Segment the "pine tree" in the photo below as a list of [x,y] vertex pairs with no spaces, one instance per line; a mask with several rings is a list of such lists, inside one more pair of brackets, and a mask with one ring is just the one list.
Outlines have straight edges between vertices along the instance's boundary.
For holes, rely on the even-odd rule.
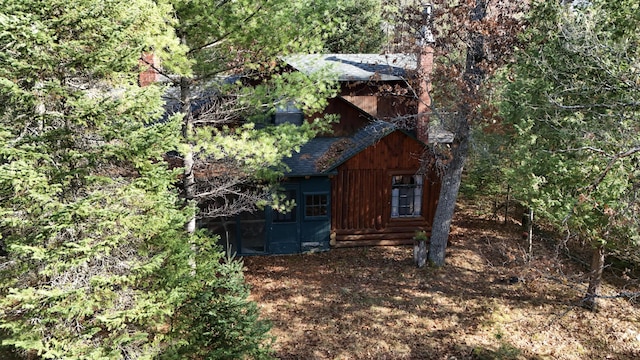
[[[168,169],[162,155],[179,147],[181,118],[158,122],[163,112],[161,97],[164,90],[156,86],[141,88],[137,85],[138,60],[143,50],[154,48],[171,53],[177,65],[183,52],[170,27],[171,8],[150,0],[122,1],[75,0],[71,1],[4,0],[0,2],[0,158],[0,235],[6,253],[0,259],[0,329],[3,333],[2,344],[46,358],[85,359],[149,359],[173,354],[195,336],[187,326],[195,321],[184,319],[183,309],[197,301],[202,311],[192,316],[209,317],[205,332],[198,333],[212,346],[200,348],[190,356],[216,357],[219,352],[233,356],[268,356],[269,349],[263,345],[268,327],[257,319],[256,305],[247,301],[247,291],[239,264],[226,261],[213,240],[199,235],[187,236],[182,226],[194,213],[183,208],[174,187],[178,174]],[[195,258],[199,267],[194,271],[191,261]],[[193,253],[194,243],[201,251]]]
[[[197,217],[229,217],[268,204],[277,205],[276,184],[284,169],[282,160],[319,132],[326,129],[326,121],[305,122],[300,126],[288,124],[273,127],[268,120],[278,107],[295,106],[309,115],[321,110],[326,106],[326,98],[335,91],[322,72],[310,77],[286,69],[282,60],[284,56],[300,52],[307,52],[322,49],[323,35],[332,29],[331,12],[334,2],[278,1],[257,2],[249,0],[219,2],[211,5],[210,1],[178,1],[172,1],[175,12],[173,25],[181,45],[186,51],[187,62],[175,60],[174,53],[165,52],[161,55],[162,67],[155,67],[170,79],[177,90],[173,100],[181,106],[177,111],[182,120],[182,144],[180,150],[183,167],[183,196],[193,211],[200,205]],[[186,224],[187,230],[192,233],[196,230],[196,214]],[[196,172],[203,169],[235,169],[231,171],[205,171],[206,176],[196,177]],[[207,110],[194,112],[203,103]],[[163,52],[163,48],[150,50]]]
[[591,246],[592,250],[590,282],[583,301],[587,308],[596,308],[606,253],[611,253],[631,261],[639,261],[635,255],[640,237],[638,220],[638,165],[640,150],[637,137],[640,106],[639,36],[634,28],[639,20],[636,1],[591,1],[574,3],[538,2],[530,16],[531,27],[524,37],[526,47],[519,53],[518,60],[505,77],[505,100],[503,107],[505,117],[513,127],[515,137],[511,149],[514,163],[508,172],[519,197],[567,235],[566,239]]

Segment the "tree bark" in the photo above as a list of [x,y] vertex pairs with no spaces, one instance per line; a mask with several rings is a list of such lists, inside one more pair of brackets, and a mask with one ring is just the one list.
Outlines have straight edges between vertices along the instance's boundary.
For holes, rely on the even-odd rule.
[[[444,172],[438,203],[433,221],[429,253],[429,261],[433,266],[440,267],[444,266],[448,237],[460,186],[464,165],[468,155],[470,127],[474,113],[473,104],[477,102],[478,96],[478,89],[484,77],[484,73],[479,65],[484,58],[484,37],[480,33],[471,31],[469,38],[469,42],[467,50],[464,77],[465,88],[463,92],[463,98],[460,99],[459,114],[456,120],[456,126],[454,136],[454,141],[451,145],[451,159],[446,165]],[[481,21],[486,15],[486,0],[477,0],[471,15],[471,21],[476,22]]]
[[423,268],[426,264],[427,257],[426,242],[425,240],[417,240],[415,244],[414,245],[414,262],[418,268]]
[[532,238],[533,234],[533,227],[534,213],[533,208],[529,208],[528,214],[526,231],[527,233],[528,257],[528,261],[531,261],[533,258],[533,252],[532,248],[533,240]]
[[[442,181],[441,189],[432,227],[429,251],[429,261],[433,266],[442,267],[445,262],[445,253],[452,219],[461,182],[462,174],[468,151],[468,126],[467,124],[466,136],[461,137],[457,144],[452,144],[452,159],[445,171]],[[466,122],[467,120],[460,120]]]
[[[195,207],[195,179],[193,171],[194,162],[193,155],[193,147],[189,144],[189,151],[184,155],[183,183],[185,199],[185,206],[190,207]],[[193,234],[196,229],[196,223],[195,210],[193,215],[189,218],[185,224],[185,229],[189,234]]]
[[592,311],[597,311],[597,297],[599,294],[601,285],[605,259],[605,252],[604,245],[600,244],[593,250],[591,264],[589,285],[583,301],[583,307],[584,307]]
[[[183,122],[182,135],[184,140],[189,146],[187,151],[184,155],[183,162],[183,189],[185,202],[185,206],[190,207],[195,207],[194,198],[195,200],[195,178],[193,170],[194,164],[193,146],[189,138],[192,134],[193,130],[193,118],[191,110],[191,83],[188,78],[184,77],[180,81],[180,89],[181,111],[184,117]],[[185,229],[189,234],[193,234],[196,229],[196,225],[195,208],[192,215],[185,224]]]

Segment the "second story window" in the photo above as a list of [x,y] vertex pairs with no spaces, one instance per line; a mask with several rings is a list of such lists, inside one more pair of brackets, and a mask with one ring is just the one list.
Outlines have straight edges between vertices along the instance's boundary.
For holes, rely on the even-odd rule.
[[301,109],[297,108],[293,102],[287,102],[286,105],[280,106],[277,107],[274,117],[274,124],[279,125],[285,123],[291,123],[297,125],[301,125],[304,119],[304,115]]

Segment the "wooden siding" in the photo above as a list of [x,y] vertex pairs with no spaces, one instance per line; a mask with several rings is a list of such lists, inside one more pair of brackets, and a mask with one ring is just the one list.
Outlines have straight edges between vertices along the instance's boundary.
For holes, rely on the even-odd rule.
[[330,131],[323,136],[342,137],[349,136],[356,132],[356,131],[370,123],[368,116],[364,111],[360,110],[355,106],[346,100],[339,98],[333,98],[328,100],[328,106],[320,113],[313,114],[306,120],[310,122],[319,117],[329,114],[336,114],[340,116],[339,122],[333,123]]
[[385,82],[373,82],[350,83],[342,85],[341,94],[342,97],[376,118],[381,119],[388,119],[409,114],[416,114],[416,101],[411,97],[397,96],[395,87],[406,88],[406,84],[402,82],[391,81]]
[[374,145],[364,150],[338,167],[338,174],[332,178],[332,230],[335,239],[334,246],[372,245],[410,242],[416,230],[430,230],[437,203],[440,186],[437,176],[433,173],[426,175],[423,186],[422,216],[409,218],[391,218],[391,176],[400,174],[411,175],[416,173],[419,167],[418,159],[423,149],[421,143],[399,131],[390,134]]
[[357,107],[363,110],[372,116],[378,118],[378,108],[377,110],[378,97],[374,95],[364,96],[349,96],[347,95],[342,97],[347,101],[353,104]]
[[402,98],[395,96],[390,96],[371,95],[367,96],[342,96],[345,100],[353,104],[366,112],[375,118],[382,119],[390,119],[408,114],[411,109],[409,104]]
[[416,114],[414,103],[413,105],[414,100],[400,97],[398,96],[378,96],[377,107],[377,117],[381,119],[391,119],[409,114]]

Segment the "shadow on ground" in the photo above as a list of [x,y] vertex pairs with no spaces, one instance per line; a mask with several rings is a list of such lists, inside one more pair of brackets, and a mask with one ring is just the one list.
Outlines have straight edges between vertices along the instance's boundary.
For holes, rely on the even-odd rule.
[[447,265],[442,269],[416,268],[412,262],[412,247],[390,247],[335,249],[328,253],[245,258],[247,280],[253,287],[253,298],[261,306],[263,315],[273,321],[277,355],[281,359],[563,359],[599,358],[604,350],[614,359],[637,354],[638,347],[610,346],[604,349],[586,329],[602,319],[593,314],[584,315],[572,306],[580,294],[580,278],[567,280],[567,273],[581,273],[566,264],[544,256],[549,250],[538,244],[535,250],[542,256],[528,264],[524,260],[519,228],[514,225],[498,226],[490,220],[467,220],[456,222],[449,245]]

